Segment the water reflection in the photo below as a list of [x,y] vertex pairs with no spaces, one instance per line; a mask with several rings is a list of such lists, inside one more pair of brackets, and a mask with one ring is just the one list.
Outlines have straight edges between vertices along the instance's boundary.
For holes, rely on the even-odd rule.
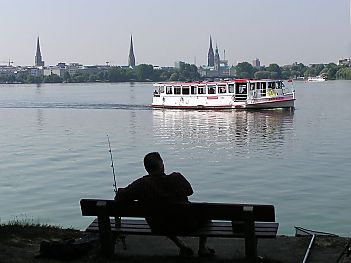
[[38,130],[42,130],[44,125],[44,118],[43,109],[40,109],[40,108],[36,110],[36,117]]
[[231,150],[242,154],[245,151],[260,151],[269,148],[269,150],[279,147],[288,142],[293,132],[293,120],[294,112],[286,110],[246,111],[193,111],[171,110],[153,110],[153,127],[155,135],[160,142],[174,145],[179,144],[188,144],[189,147],[200,148],[205,148],[211,151],[215,151],[221,149]]

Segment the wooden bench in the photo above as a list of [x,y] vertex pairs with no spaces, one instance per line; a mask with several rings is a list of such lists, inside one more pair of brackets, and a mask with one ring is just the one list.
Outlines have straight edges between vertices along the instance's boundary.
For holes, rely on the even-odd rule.
[[[185,236],[198,237],[202,236],[226,238],[245,238],[245,254],[247,259],[257,259],[257,238],[275,238],[278,230],[278,223],[275,222],[275,211],[273,205],[234,204],[212,203],[185,203],[168,205],[161,209],[162,214],[171,213],[178,215],[192,215],[199,218],[213,220],[200,229],[191,233],[177,233],[177,236]],[[144,218],[149,212],[137,201],[123,205],[113,200],[82,199],[80,203],[83,216],[98,216],[89,226],[86,230],[88,232],[98,232],[100,236],[101,248],[105,256],[110,257],[114,256],[114,235],[118,234],[123,235],[167,235],[160,233],[155,234],[151,231]],[[114,217],[122,217],[120,224],[115,224]]]

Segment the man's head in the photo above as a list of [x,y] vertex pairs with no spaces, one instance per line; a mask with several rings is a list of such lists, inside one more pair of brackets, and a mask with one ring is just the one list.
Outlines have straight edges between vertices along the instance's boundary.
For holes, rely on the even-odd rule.
[[164,173],[164,166],[163,161],[159,153],[157,152],[150,152],[152,153],[148,153],[144,158],[144,166],[146,170],[149,174],[155,174]]

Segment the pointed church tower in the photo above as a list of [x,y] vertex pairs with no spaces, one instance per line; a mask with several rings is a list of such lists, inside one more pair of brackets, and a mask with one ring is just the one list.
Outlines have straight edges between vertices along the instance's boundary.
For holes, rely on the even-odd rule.
[[40,66],[44,66],[44,61],[42,59],[40,47],[39,38],[38,36],[37,41],[37,48],[35,58],[35,66],[39,67]]
[[213,67],[214,65],[214,54],[212,46],[212,39],[210,35],[210,45],[208,53],[208,65],[209,67]]
[[132,36],[131,34],[130,43],[130,47],[128,61],[128,66],[134,68],[135,66],[135,58],[133,48],[133,41]]
[[214,65],[216,71],[217,69],[217,72],[220,68],[220,58],[218,48],[216,43],[216,46],[214,60]]

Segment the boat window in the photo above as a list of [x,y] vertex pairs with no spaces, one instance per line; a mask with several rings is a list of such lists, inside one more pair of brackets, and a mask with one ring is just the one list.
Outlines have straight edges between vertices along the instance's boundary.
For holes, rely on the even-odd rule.
[[166,94],[172,94],[173,93],[172,90],[172,86],[166,86]]
[[265,82],[261,82],[260,84],[260,88],[261,96],[266,96],[266,94],[267,88],[266,90],[267,83]]
[[260,88],[260,83],[258,81],[256,84],[256,90],[259,90]]
[[275,89],[275,82],[268,82],[268,88],[273,89]]
[[247,87],[246,83],[237,83],[236,86],[236,94],[246,94],[247,92]]
[[186,95],[190,94],[190,90],[189,86],[182,86],[182,94]]
[[229,93],[234,93],[234,84],[230,84],[229,83],[228,88]]
[[159,93],[164,93],[164,86],[160,86],[159,91],[161,92]]
[[215,86],[211,85],[209,85],[208,88],[208,94],[215,94]]
[[250,89],[251,91],[255,89],[255,83],[250,83]]
[[226,85],[219,85],[218,88],[218,93],[223,94],[221,93],[226,93]]
[[277,89],[281,89],[285,87],[283,82],[281,81],[280,81],[276,83],[276,87]]
[[191,86],[191,94],[197,94],[197,87],[195,86]]
[[206,94],[205,87],[206,86],[198,86],[198,94]]
[[175,86],[174,89],[174,94],[181,94],[181,87],[179,86]]

